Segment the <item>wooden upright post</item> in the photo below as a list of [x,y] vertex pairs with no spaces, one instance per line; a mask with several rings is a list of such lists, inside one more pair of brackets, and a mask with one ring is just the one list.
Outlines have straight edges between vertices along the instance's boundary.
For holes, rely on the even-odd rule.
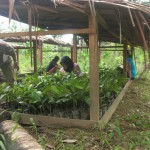
[[145,49],[143,49],[144,57],[144,70],[146,70],[146,56]]
[[19,64],[19,49],[18,48],[16,50],[17,58],[18,66]]
[[42,67],[43,63],[43,45],[42,41],[39,41],[39,45],[40,53],[40,64]]
[[127,43],[124,43],[123,57],[123,70],[126,77],[127,77],[127,66],[126,68],[127,64],[126,66],[127,53]]
[[76,35],[74,33],[73,38],[73,43],[72,56],[73,62],[77,62],[77,46]]
[[134,48],[135,47],[131,46],[131,54],[133,60],[133,56]]
[[98,38],[96,31],[97,26],[96,19],[94,17],[90,16],[89,17],[89,27],[91,30],[94,29],[96,30],[92,32],[94,33],[89,34],[89,45],[90,61],[90,98],[91,102],[90,109],[90,120],[93,120],[98,121],[99,119],[99,76],[98,61],[97,57],[98,53],[98,43],[97,36]]
[[33,47],[34,61],[34,73],[37,72],[37,45],[36,41],[33,41]]
[[[149,57],[149,69],[150,69],[150,37],[148,38],[148,57]],[[150,36],[150,35],[149,35]]]

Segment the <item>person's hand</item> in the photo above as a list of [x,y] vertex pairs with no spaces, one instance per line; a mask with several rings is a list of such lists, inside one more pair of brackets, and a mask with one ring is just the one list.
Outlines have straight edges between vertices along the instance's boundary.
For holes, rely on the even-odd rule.
[[18,63],[17,60],[14,64],[14,69],[17,69],[18,72],[19,68]]

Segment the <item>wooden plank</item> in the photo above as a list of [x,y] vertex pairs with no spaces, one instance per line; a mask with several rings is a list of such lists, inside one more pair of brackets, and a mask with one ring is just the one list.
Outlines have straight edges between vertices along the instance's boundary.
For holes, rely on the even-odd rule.
[[[90,120],[93,120],[98,121],[99,119],[99,76],[98,61],[97,57],[98,53],[97,50],[98,52],[98,37],[95,31],[95,34],[89,34],[89,44],[90,60],[90,98],[91,102],[90,107]],[[96,22],[95,20],[97,19],[92,19],[95,17],[90,16],[89,19],[89,27],[95,29],[96,29]]]
[[129,86],[132,82],[130,79],[122,90],[120,94],[119,94],[113,103],[110,107],[105,113],[101,119],[100,119],[98,123],[101,130],[102,129],[103,129],[108,122],[111,118],[113,114],[116,110],[120,102],[128,89]]
[[73,62],[77,62],[77,42],[76,39],[77,41],[76,37],[77,38],[75,34],[73,36],[73,43],[72,54]]
[[76,127],[89,128],[93,126],[93,125],[97,123],[96,121],[88,120],[73,119],[63,118],[52,117],[39,115],[24,114],[20,113],[21,117],[19,121],[19,123],[24,124],[32,125],[30,121],[30,118],[33,118],[36,124],[36,125],[40,126],[53,127],[51,126],[56,127]]
[[[75,29],[59,30],[55,30],[39,31],[34,31],[32,32],[32,36],[38,36],[36,35],[40,36],[44,35],[48,35],[52,34],[50,35],[65,34],[84,34],[93,33],[93,30],[88,29],[90,28],[86,28],[84,29]],[[11,33],[0,33],[0,38],[11,37],[25,36],[29,36],[29,32],[13,32]]]

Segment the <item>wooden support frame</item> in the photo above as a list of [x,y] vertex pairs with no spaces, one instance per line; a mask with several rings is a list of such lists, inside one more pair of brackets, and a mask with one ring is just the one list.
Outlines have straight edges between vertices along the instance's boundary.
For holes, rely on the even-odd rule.
[[124,43],[123,57],[123,70],[126,77],[127,77],[127,64],[126,66],[127,62],[126,64],[127,54],[127,43]]
[[18,66],[19,64],[19,49],[17,47],[16,52],[17,58]]
[[[150,67],[150,37],[148,40],[148,52],[149,64],[149,69]],[[149,36],[150,36],[150,35],[149,34]]]
[[[76,29],[60,30],[56,30],[40,31],[34,31],[32,32],[32,36],[37,36],[48,35],[52,34],[50,35],[65,34],[84,34],[93,33],[93,30],[89,29],[90,28],[87,28],[83,29]],[[25,36],[29,36],[31,34],[28,32],[13,32],[11,33],[0,33],[0,38],[10,37],[14,37],[23,36],[21,37]]]
[[[54,127],[76,127],[87,128],[91,128],[93,125],[98,124],[100,128],[101,129],[105,127],[105,126],[111,118],[113,114],[117,108],[123,97],[128,89],[128,88],[132,82],[130,79],[126,84],[125,86],[117,97],[114,101],[113,103],[108,109],[100,120],[86,120],[74,119],[62,118],[46,116],[38,115],[34,115],[21,113],[17,113],[19,116],[20,117],[19,122],[21,124],[32,125],[30,118],[33,118],[34,121],[37,126]],[[15,112],[9,112],[12,114]]]
[[140,31],[141,36],[143,41],[144,49],[147,49],[148,51],[148,48],[144,34],[143,29],[142,31],[142,26],[141,25],[138,17],[136,13],[134,14],[138,25],[138,27]]
[[[90,98],[91,102],[90,107],[90,120],[98,121],[99,119],[99,76],[98,61],[97,57],[98,53],[98,36],[96,32],[97,31],[93,32],[95,33],[89,34],[89,44],[90,60]],[[94,19],[94,16],[89,16],[89,29],[90,27],[92,31],[93,27],[96,31],[97,28],[97,24],[96,17]]]
[[76,64],[77,60],[77,37],[74,33],[73,37],[73,41],[72,54],[72,58],[73,62],[75,62]]
[[35,41],[33,41],[33,54],[34,58],[33,56],[34,62],[34,72],[37,72],[37,42]]
[[146,62],[146,55],[145,50],[143,50],[144,58],[144,70],[146,70],[146,65],[147,67]]

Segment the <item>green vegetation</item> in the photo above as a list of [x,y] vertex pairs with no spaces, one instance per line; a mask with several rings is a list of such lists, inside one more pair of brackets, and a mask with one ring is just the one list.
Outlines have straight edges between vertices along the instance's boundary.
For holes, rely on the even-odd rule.
[[[86,111],[89,114],[90,99],[89,94],[89,78],[87,74],[83,74],[83,75],[78,77],[73,74],[63,76],[60,72],[54,75],[48,75],[38,76],[38,74],[34,74],[33,76],[27,76],[23,78],[21,82],[17,83],[12,87],[8,86],[4,83],[0,85],[1,104],[3,108],[15,111],[16,110],[20,112],[36,114],[40,114],[53,116],[56,115],[60,117],[63,116],[67,117],[70,114],[72,114],[72,111],[80,111],[80,115],[81,114]],[[104,105],[108,107],[111,105],[112,101],[116,97],[123,87],[125,83],[123,76],[120,77],[118,73],[111,69],[100,70],[100,81],[99,85],[100,89],[100,99],[101,109]],[[69,117],[72,118],[72,116]]]

